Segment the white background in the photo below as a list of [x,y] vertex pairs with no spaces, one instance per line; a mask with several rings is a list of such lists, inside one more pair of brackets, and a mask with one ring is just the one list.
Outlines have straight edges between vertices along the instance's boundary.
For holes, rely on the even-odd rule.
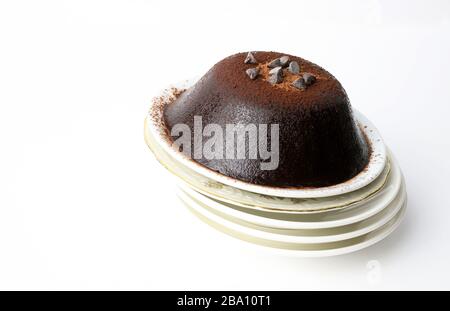
[[[0,8],[0,289],[381,289],[450,289],[450,169],[449,165],[450,99],[450,1],[161,1],[0,1]],[[274,50],[301,56],[325,67],[343,83],[354,106],[365,114],[378,128],[398,159],[406,178],[409,200],[407,215],[401,227],[387,239],[368,249],[344,256],[321,259],[299,259],[283,257],[226,236],[207,226],[186,210],[174,195],[173,180],[152,156],[143,139],[143,122],[151,97],[168,84],[202,74],[213,64],[229,54],[248,50]],[[371,269],[370,260],[376,260],[380,269]]]

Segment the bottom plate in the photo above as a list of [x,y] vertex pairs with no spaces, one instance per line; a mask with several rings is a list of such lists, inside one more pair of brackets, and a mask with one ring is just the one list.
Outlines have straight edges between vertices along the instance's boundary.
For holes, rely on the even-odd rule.
[[332,209],[325,212],[315,213],[293,214],[289,212],[268,212],[242,208],[242,207],[217,200],[202,193],[187,183],[177,180],[179,187],[191,197],[226,218],[238,219],[255,225],[272,228],[300,230],[307,229],[321,229],[337,227],[358,223],[378,214],[394,200],[398,194],[402,185],[402,175],[397,163],[392,156],[392,168],[391,173],[382,188],[370,197],[345,208],[336,210]]
[[398,204],[401,206],[399,211],[387,222],[382,226],[377,229],[366,234],[345,240],[322,243],[301,243],[276,241],[244,232],[235,224],[210,212],[190,201],[181,195],[182,202],[198,217],[206,223],[220,231],[236,238],[258,245],[277,249],[285,254],[292,255],[299,257],[322,257],[340,255],[356,251],[368,247],[385,238],[397,228],[403,217],[406,205],[406,192],[403,184],[401,197],[391,204]]
[[[381,227],[390,221],[399,212],[405,199],[406,194],[404,184],[402,186],[396,194],[394,200],[385,205],[381,206],[381,212],[355,223],[337,227],[313,229],[298,229],[276,228],[262,224],[256,224],[248,221],[242,218],[230,216],[222,211],[232,208],[224,206],[218,206],[218,202],[213,201],[203,197],[203,201],[194,191],[183,186],[178,194],[181,200],[190,206],[196,209],[200,209],[205,216],[222,224],[226,227],[233,228],[237,231],[251,236],[279,242],[310,244],[324,243],[341,241],[357,237],[371,232]],[[383,202],[378,203],[383,204]]]

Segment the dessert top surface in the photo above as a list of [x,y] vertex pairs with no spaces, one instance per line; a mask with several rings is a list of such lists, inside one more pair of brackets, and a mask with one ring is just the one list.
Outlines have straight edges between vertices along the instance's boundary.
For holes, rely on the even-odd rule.
[[280,105],[312,105],[325,105],[329,103],[348,102],[347,96],[339,81],[323,68],[302,58],[276,52],[252,52],[235,54],[224,59],[215,65],[205,76],[218,82],[222,90],[230,95],[247,102],[260,103],[268,102]]

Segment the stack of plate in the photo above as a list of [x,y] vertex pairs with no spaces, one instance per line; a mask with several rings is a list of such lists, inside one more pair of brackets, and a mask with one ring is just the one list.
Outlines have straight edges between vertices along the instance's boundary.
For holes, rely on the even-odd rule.
[[308,257],[338,255],[358,250],[376,243],[391,233],[399,224],[403,216],[406,205],[406,190],[401,171],[394,157],[385,146],[377,130],[362,114],[355,112],[356,119],[368,138],[372,148],[371,160],[367,168],[351,180],[341,184],[328,187],[309,189],[285,189],[260,186],[233,179],[212,171],[188,158],[171,147],[161,127],[161,111],[154,104],[145,122],[145,140],[159,162],[164,166],[178,179],[178,194],[183,203],[202,220],[217,229],[239,239],[264,246],[282,249],[296,255]]

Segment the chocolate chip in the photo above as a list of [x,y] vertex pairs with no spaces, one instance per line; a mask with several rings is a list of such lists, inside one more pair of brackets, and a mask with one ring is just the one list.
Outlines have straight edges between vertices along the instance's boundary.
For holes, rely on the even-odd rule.
[[291,61],[288,68],[289,71],[294,74],[299,74],[300,70],[300,68],[299,64],[295,61]]
[[289,64],[289,56],[283,56],[279,58],[280,61],[280,65],[283,67],[287,67]]
[[269,71],[269,76],[268,81],[272,84],[277,84],[282,82],[283,78],[283,71],[281,66],[278,66]]
[[244,61],[245,64],[256,64],[257,62],[257,61],[252,52],[248,52],[248,53]]
[[316,77],[313,75],[309,73],[304,73],[303,76],[303,78],[307,86],[311,85],[316,81]]
[[292,86],[293,86],[298,89],[303,90],[307,89],[306,88],[306,84],[303,78],[299,77],[301,78],[296,79],[292,84]]
[[250,68],[246,70],[246,74],[248,75],[251,80],[252,80],[256,79],[259,74],[259,68]]
[[275,68],[281,66],[281,62],[279,58],[272,60],[268,65],[269,68]]

